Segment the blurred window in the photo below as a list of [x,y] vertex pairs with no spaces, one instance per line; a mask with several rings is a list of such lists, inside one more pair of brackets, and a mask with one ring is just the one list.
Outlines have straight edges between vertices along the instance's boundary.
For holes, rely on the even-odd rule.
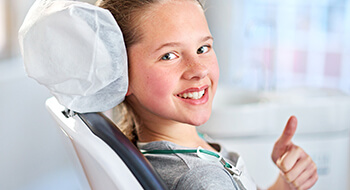
[[350,0],[332,0],[312,1],[290,0],[281,1],[273,0],[247,0],[243,1],[237,0],[227,0],[223,1],[207,1],[210,5],[207,12],[208,20],[216,44],[215,49],[218,57],[221,73],[221,84],[241,87],[256,90],[266,91],[291,87],[306,86],[341,89],[346,92],[350,93],[350,40]]

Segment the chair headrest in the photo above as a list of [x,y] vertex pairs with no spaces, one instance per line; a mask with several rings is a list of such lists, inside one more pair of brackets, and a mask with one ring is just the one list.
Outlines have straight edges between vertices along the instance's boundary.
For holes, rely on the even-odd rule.
[[30,9],[19,31],[19,39],[21,51],[23,57],[25,69],[29,77],[33,78],[41,84],[47,87],[50,91],[58,100],[63,105],[67,108],[80,113],[105,111],[115,106],[124,100],[128,86],[127,55],[122,33],[118,25],[112,15],[109,11],[87,3],[73,1],[57,0],[37,0]]

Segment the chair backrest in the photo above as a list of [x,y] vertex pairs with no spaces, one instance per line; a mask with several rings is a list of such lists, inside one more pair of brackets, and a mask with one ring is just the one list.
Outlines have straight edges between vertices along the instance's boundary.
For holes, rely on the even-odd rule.
[[115,190],[116,189],[167,189],[164,183],[145,158],[139,151],[109,119],[101,113],[86,113],[82,114],[76,113],[70,115],[60,103],[53,97],[46,101],[47,108],[62,130],[69,138],[73,145],[81,164],[91,189]]

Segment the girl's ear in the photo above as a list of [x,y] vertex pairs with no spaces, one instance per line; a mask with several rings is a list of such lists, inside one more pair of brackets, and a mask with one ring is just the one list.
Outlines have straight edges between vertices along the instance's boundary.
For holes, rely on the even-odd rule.
[[130,89],[129,87],[125,96],[128,96],[132,94],[130,90]]

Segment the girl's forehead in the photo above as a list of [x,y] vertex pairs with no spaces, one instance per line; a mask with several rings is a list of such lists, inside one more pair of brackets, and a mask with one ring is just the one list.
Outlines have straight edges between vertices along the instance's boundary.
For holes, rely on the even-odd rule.
[[168,0],[150,7],[141,20],[139,27],[139,31],[144,38],[158,38],[165,37],[170,38],[173,36],[178,36],[182,34],[197,32],[209,32],[207,22],[205,17],[204,12],[201,6],[197,1],[193,0]]
[[[156,3],[149,7],[149,11],[155,15],[157,15],[161,13],[159,12],[163,12],[163,14],[168,12],[172,12],[176,10],[177,13],[180,10],[182,10],[189,7],[192,8],[196,7],[201,10],[203,11],[203,10],[200,4],[197,0],[162,0],[158,2],[160,3]],[[182,7],[183,9],[180,8]]]

